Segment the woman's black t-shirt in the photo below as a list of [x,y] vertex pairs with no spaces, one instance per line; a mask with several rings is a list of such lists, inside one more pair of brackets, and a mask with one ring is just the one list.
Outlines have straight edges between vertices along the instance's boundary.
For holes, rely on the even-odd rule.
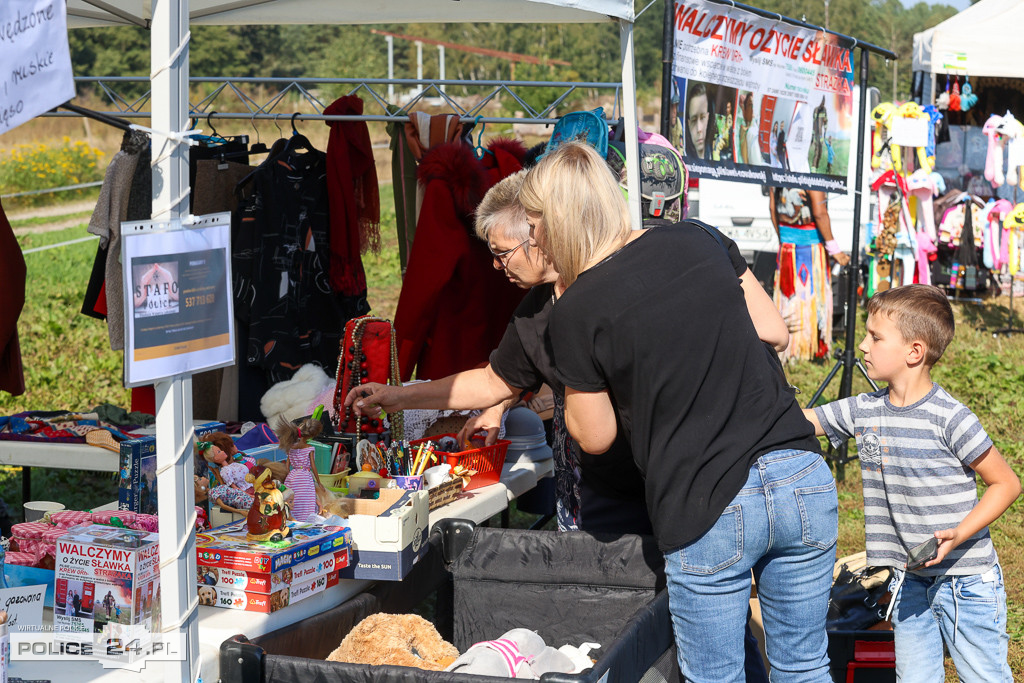
[[[557,394],[564,394],[564,386],[555,372],[551,340],[548,330],[549,316],[555,301],[554,284],[542,284],[532,288],[525,296],[516,310],[498,347],[491,353],[490,364],[495,373],[513,387],[535,392],[546,382]],[[628,436],[620,426],[616,439],[610,450],[600,455],[585,453],[574,444],[579,457],[581,475],[585,483],[597,493],[610,498],[632,499],[644,496],[644,482],[635,464]],[[734,241],[719,232],[737,277],[743,276],[748,266]],[[671,226],[675,228],[700,232],[699,228],[688,226]]]
[[721,256],[721,245],[701,230],[664,226],[650,229],[602,263],[582,273],[554,305],[548,319],[556,376],[563,385],[585,392],[609,390],[623,429],[629,434],[634,457],[645,478],[646,503],[661,550],[668,552],[696,539],[709,529],[746,482],[749,469],[763,453],[788,448],[819,451],[811,426],[769,360],[754,329],[735,270]]

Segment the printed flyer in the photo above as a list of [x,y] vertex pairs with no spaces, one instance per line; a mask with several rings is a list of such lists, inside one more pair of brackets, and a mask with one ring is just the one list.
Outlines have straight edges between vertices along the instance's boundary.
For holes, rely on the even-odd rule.
[[234,362],[233,315],[230,281],[230,213],[198,217],[199,227],[160,231],[132,232],[148,222],[123,223],[122,228],[125,283],[126,361],[126,385],[133,386],[150,383],[154,380],[229,365]]

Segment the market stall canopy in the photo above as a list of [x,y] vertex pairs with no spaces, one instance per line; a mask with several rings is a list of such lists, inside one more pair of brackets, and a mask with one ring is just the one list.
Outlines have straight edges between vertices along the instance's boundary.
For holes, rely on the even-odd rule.
[[[378,0],[372,3],[361,0],[190,0],[190,24],[201,25],[302,24],[316,23],[337,24],[362,24],[436,22],[590,23],[621,19],[632,22],[634,16],[632,0]],[[69,28],[126,25],[151,26],[154,0],[67,0]]]
[[914,36],[912,70],[937,74],[946,73],[966,73],[970,76],[1024,78],[1024,61],[1011,57],[1011,46],[1018,41],[1024,22],[1024,3],[1019,0],[982,0],[934,27]]

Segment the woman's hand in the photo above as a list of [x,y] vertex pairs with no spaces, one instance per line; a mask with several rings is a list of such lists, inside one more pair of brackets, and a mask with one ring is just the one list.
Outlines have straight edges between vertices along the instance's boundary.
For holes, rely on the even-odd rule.
[[402,401],[403,387],[400,387],[370,382],[353,388],[345,398],[345,407],[351,406],[357,415],[376,417],[381,411],[391,413],[403,409],[404,405]]
[[496,441],[500,430],[502,416],[504,412],[504,404],[499,404],[483,411],[478,415],[469,418],[456,437],[460,447],[470,444],[471,438],[479,432],[486,432],[485,446],[493,445]]
[[849,255],[844,252],[839,252],[831,256],[840,266],[845,266],[849,264],[850,260]]

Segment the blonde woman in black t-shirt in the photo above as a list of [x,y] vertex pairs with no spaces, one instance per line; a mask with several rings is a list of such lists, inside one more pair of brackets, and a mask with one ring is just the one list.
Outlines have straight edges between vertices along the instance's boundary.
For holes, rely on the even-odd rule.
[[669,225],[633,232],[618,184],[593,149],[575,143],[561,146],[529,172],[520,195],[531,226],[532,242],[547,254],[567,286],[548,318],[556,377],[566,386],[566,425],[585,451],[600,454],[613,443],[621,427],[629,436],[633,454],[644,477],[648,511],[664,557],[679,661],[684,678],[695,683],[743,682],[743,640],[752,571],[757,583],[770,665],[785,680],[830,682],[825,621],[837,533],[837,497],[834,481],[810,427],[780,374],[770,361],[747,312],[746,292],[710,234]]

